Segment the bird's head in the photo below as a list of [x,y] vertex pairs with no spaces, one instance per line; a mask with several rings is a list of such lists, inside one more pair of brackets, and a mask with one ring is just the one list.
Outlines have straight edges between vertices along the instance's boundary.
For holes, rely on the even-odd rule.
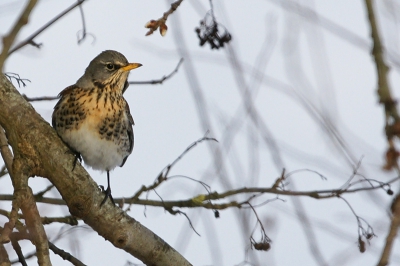
[[95,84],[98,86],[109,86],[113,89],[122,91],[123,90],[130,71],[143,65],[139,63],[129,63],[125,56],[120,53],[116,51],[110,50],[106,50],[93,59],[85,70],[85,74],[77,81],[77,86],[84,88],[91,88]]

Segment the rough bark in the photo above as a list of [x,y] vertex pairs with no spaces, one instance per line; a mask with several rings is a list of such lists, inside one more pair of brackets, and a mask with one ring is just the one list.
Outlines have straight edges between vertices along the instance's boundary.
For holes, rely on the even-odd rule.
[[121,209],[112,205],[109,200],[100,208],[100,204],[104,196],[95,183],[82,166],[78,163],[72,172],[72,168],[75,157],[64,144],[53,129],[18,92],[5,76],[1,74],[0,79],[0,124],[5,130],[9,143],[12,147],[15,158],[19,158],[28,163],[24,167],[24,173],[30,176],[38,176],[48,178],[56,187],[67,204],[71,214],[82,219],[87,224],[115,246],[124,250],[148,265],[191,265],[188,261],[159,237],[128,215]]

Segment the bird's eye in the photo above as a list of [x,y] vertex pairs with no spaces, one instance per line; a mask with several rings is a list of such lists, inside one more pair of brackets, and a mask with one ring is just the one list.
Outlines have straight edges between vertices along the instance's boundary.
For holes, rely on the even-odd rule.
[[108,70],[114,70],[115,67],[114,64],[110,63],[107,63],[106,66]]

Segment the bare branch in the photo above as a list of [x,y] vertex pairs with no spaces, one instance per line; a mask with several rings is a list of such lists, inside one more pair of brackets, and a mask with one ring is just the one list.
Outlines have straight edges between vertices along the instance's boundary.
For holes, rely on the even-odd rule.
[[170,9],[164,13],[162,17],[157,20],[150,20],[150,21],[146,23],[145,28],[149,28],[149,31],[144,35],[147,36],[148,36],[158,29],[160,29],[160,33],[163,37],[166,34],[167,28],[166,24],[165,24],[169,15],[171,15],[179,6],[183,0],[177,0],[176,2],[172,3]]
[[[389,170],[393,168],[400,172],[399,166],[397,161],[399,153],[394,145],[393,138],[394,135],[400,136],[400,117],[397,110],[396,101],[393,99],[388,79],[388,67],[384,59],[384,50],[381,42],[377,24],[374,12],[373,1],[371,0],[365,0],[365,3],[368,14],[369,22],[371,29],[371,36],[374,45],[372,50],[372,54],[374,58],[378,76],[378,88],[377,90],[379,98],[379,102],[384,105],[386,126],[385,128],[389,146],[387,153],[385,169]],[[378,265],[387,265],[389,261],[389,258],[398,229],[400,226],[400,211],[394,211],[391,224],[382,254]],[[395,154],[394,158],[388,156],[388,154]],[[396,206],[400,205],[399,200],[397,200]]]
[[31,12],[37,3],[37,0],[30,0],[14,26],[8,35],[6,35],[3,39],[3,47],[2,51],[0,55],[0,72],[2,72],[5,60],[6,60],[9,55],[9,51],[17,35],[23,26],[25,26],[28,22],[29,17]]
[[[374,59],[377,72],[378,80],[377,95],[378,93],[379,101],[384,107],[385,115],[385,123],[386,121],[385,130],[389,147],[387,151],[385,170],[390,170],[395,167],[400,174],[399,164],[398,166],[397,160],[399,153],[394,145],[393,138],[395,136],[400,136],[400,117],[397,108],[397,103],[392,96],[392,94],[388,78],[388,71],[389,69],[384,58],[384,48],[382,44],[374,11],[372,0],[365,0],[365,4],[367,9],[370,27],[371,29],[371,37],[373,44],[372,55]],[[387,156],[391,154],[395,156]]]
[[43,197],[43,195],[49,191],[53,188],[54,188],[54,185],[50,185],[46,187],[43,191],[39,192],[34,195],[35,199],[42,197]]
[[[77,33],[78,40],[78,44],[80,44],[86,39],[87,35],[91,36],[93,39],[93,43],[95,40],[95,38],[93,34],[89,33],[87,33],[86,28],[85,18],[83,10],[82,5],[80,5],[79,8],[81,16],[82,22],[82,30]],[[82,33],[82,36],[79,36],[79,33]]]
[[128,83],[132,85],[136,85],[151,84],[161,84],[166,80],[170,78],[177,73],[180,66],[183,62],[183,58],[181,58],[174,70],[169,74],[167,76],[163,76],[163,77],[157,80],[145,81],[129,81]]
[[[271,245],[270,243],[272,242],[270,238],[268,237],[266,233],[263,225],[256,211],[250,202],[249,201],[248,205],[252,210],[256,217],[257,221],[256,227],[254,228],[250,238],[251,245],[252,249],[253,247],[257,250],[260,250],[267,251],[270,249]],[[253,237],[255,229],[257,228],[257,225],[259,225],[261,230],[261,234],[262,234],[260,242],[256,242]]]
[[16,200],[20,202],[20,207],[24,216],[25,222],[29,231],[30,238],[36,247],[37,256],[39,265],[45,265],[43,266],[51,265],[49,254],[49,250],[47,237],[35,202],[31,188],[28,185],[28,175],[25,174],[26,169],[25,167],[29,164],[24,161],[18,159],[14,161],[13,175],[15,180],[14,182],[15,186],[14,185],[15,192],[14,192]]
[[163,169],[158,176],[153,184],[147,187],[146,186],[142,186],[140,190],[135,193],[130,199],[130,200],[134,200],[139,198],[140,195],[144,192],[148,191],[153,190],[166,180],[167,180],[169,172],[174,165],[180,160],[181,160],[183,156],[196,146],[198,144],[204,141],[214,141],[218,142],[217,140],[213,138],[209,138],[205,136],[196,141],[186,148],[184,152],[177,157],[174,161]]
[[[368,222],[364,219],[357,215],[355,211],[349,202],[344,198],[340,196],[337,196],[341,199],[346,203],[355,217],[357,221],[358,226],[358,230],[359,238],[358,236],[359,249],[361,253],[364,253],[366,248],[365,247],[365,243],[364,238],[367,242],[375,236],[373,229]],[[366,225],[367,229],[364,228],[364,225]]]
[[[196,196],[190,199],[177,201],[161,201],[140,199],[133,197],[129,199],[123,198],[118,198],[114,199],[116,203],[124,203],[148,206],[163,207],[163,208],[168,207],[195,208],[200,207],[208,209],[216,209],[220,210],[232,207],[241,208],[247,201],[240,203],[233,201],[228,203],[218,204],[210,203],[209,200],[221,200],[232,196],[253,193],[273,194],[287,196],[304,196],[316,199],[322,199],[335,198],[341,195],[356,193],[363,191],[370,191],[380,189],[387,189],[391,184],[400,180],[398,176],[386,183],[379,183],[375,186],[350,189],[315,190],[313,191],[298,191],[282,190],[274,187],[268,188],[257,187],[243,188],[226,191],[221,193],[213,192],[206,195],[202,194]],[[35,200],[38,202],[56,205],[66,205],[65,201],[61,199],[42,197]],[[13,199],[13,195],[0,194],[0,200],[7,200],[11,201]],[[388,189],[387,194],[391,195],[392,191]]]
[[[5,224],[0,236],[0,243],[7,243],[11,241],[11,237],[10,236],[12,232],[18,221],[18,213],[19,207],[17,203],[14,199],[10,199],[13,201],[12,204],[12,210],[7,216],[9,219],[9,221],[5,223]],[[0,213],[3,214],[4,216],[4,213]]]
[[3,165],[0,169],[0,178],[8,174],[8,172],[6,166],[7,165]]
[[39,101],[47,101],[56,100],[60,97],[56,96],[48,96],[36,97],[32,97],[32,98],[27,96],[24,94],[22,94],[22,95],[26,101],[30,102]]
[[47,224],[56,223],[54,222],[67,224],[73,226],[79,225],[78,224],[78,220],[76,217],[72,216],[66,216],[64,217],[42,217],[42,222],[44,225]]
[[26,262],[25,258],[23,254],[20,246],[17,239],[13,238],[12,237],[12,241],[11,241],[13,248],[15,251],[18,257],[18,259],[22,266],[28,266],[28,264]]
[[8,143],[4,130],[0,124],[0,150],[1,156],[2,156],[5,163],[8,173],[11,173],[12,169],[13,157],[13,155],[8,145]]
[[380,266],[385,266],[389,264],[389,259],[392,251],[392,247],[396,239],[397,234],[400,223],[400,195],[399,193],[395,199],[394,199],[391,207],[392,213],[390,228],[387,237],[386,236],[385,246],[383,250],[379,261],[377,265]]
[[17,82],[19,87],[21,86],[21,83],[25,88],[26,84],[25,81],[32,82],[28,79],[24,79],[19,76],[19,74],[10,72],[8,72],[3,74],[7,77],[8,77],[11,83],[14,78]]
[[[7,251],[4,247],[3,243],[0,242],[0,265],[9,266],[11,265],[9,259],[7,252]],[[0,226],[0,232],[2,228]]]
[[199,236],[201,236],[195,229],[190,219],[186,213],[179,210],[173,210],[173,208],[165,208],[168,212],[174,215],[179,214],[181,214],[185,216],[188,221],[190,225],[190,226],[195,233]]
[[14,48],[9,51],[8,55],[9,55],[20,49],[26,45],[28,44],[32,44],[35,37],[36,37],[45,30],[53,24],[58,20],[78,6],[79,6],[85,2],[87,0],[77,0],[77,2],[62,12],[54,18],[48,22],[35,32],[24,40],[15,46]]
[[[41,217],[41,220],[42,224],[49,224],[54,223],[54,222],[67,224],[73,226],[78,225],[78,218],[77,218],[73,216],[66,216],[64,217]],[[16,223],[15,227],[20,231],[24,231],[25,229],[24,225],[17,220]],[[4,210],[0,209],[0,215],[2,215],[8,218],[12,217],[11,216],[11,212],[8,212]],[[21,215],[17,214],[17,219],[24,219],[24,215]]]
[[61,249],[60,249],[51,242],[49,240],[48,245],[49,243],[49,248],[56,254],[60,256],[61,258],[70,262],[74,265],[77,266],[84,266],[86,265],[79,260],[73,256],[69,253]]

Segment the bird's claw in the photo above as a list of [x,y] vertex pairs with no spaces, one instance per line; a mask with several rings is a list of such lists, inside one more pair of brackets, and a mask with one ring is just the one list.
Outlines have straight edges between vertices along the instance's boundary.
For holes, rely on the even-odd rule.
[[72,171],[75,169],[78,159],[81,164],[82,162],[82,158],[80,153],[76,152],[74,152],[75,157],[73,165]]
[[104,186],[100,185],[99,187],[100,187],[103,193],[105,193],[105,196],[103,200],[100,205],[101,208],[102,206],[106,201],[109,197],[114,206],[115,204],[115,203],[112,196],[110,187],[107,187],[106,191],[105,189],[104,191]]
[[75,151],[74,150],[70,148],[70,150],[65,152],[68,153],[72,153],[75,157],[74,159],[72,171],[75,169],[78,159],[81,164],[82,162],[82,157],[80,153]]

